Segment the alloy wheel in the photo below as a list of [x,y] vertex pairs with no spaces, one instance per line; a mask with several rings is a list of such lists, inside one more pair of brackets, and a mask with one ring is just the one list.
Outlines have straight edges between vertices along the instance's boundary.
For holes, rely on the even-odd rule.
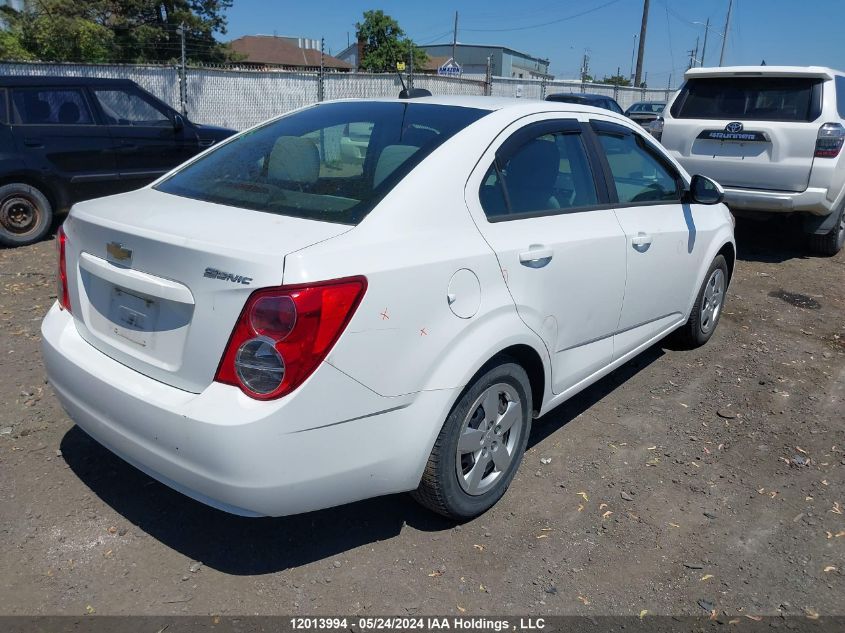
[[514,453],[519,444],[523,426],[523,407],[515,389],[506,383],[497,383],[486,389],[476,400],[463,422],[456,451],[456,474],[461,488],[470,495],[480,495],[489,490],[508,469],[515,457]]
[[725,276],[723,272],[720,268],[716,268],[711,274],[707,281],[705,286],[703,299],[701,304],[699,321],[701,330],[705,334],[709,333],[713,328],[720,312],[724,298],[725,288]]

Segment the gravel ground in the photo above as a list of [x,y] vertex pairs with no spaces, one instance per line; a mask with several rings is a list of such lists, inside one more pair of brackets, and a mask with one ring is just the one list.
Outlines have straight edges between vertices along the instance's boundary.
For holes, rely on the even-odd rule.
[[94,443],[67,418],[46,383],[39,350],[39,322],[54,298],[54,242],[0,252],[0,564],[0,614],[505,614],[705,614],[710,608],[730,614],[844,614],[845,605],[845,252],[834,259],[806,257],[791,222],[739,226],[740,258],[719,329],[707,347],[688,353],[658,345],[537,422],[521,470],[503,501],[477,520],[456,526],[419,508],[404,494],[281,519],[243,519],[209,509],[153,481]]

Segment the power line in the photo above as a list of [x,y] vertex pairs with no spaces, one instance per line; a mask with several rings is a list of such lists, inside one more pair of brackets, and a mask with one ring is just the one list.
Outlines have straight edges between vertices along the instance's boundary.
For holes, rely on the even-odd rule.
[[664,0],[664,6],[666,10],[666,16],[667,32],[670,55],[670,58],[673,68],[675,67],[673,48],[672,42],[671,27],[669,17],[669,12],[668,1]]
[[558,19],[544,22],[540,24],[510,28],[480,29],[464,28],[463,31],[480,32],[507,32],[527,30],[551,25],[578,18],[595,12],[619,2],[619,0],[611,0],[596,7]]

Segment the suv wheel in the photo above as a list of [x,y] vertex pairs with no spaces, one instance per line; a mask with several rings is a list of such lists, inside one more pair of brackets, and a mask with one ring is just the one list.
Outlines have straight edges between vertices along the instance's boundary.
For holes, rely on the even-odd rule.
[[52,206],[44,194],[36,188],[24,183],[12,183],[0,187],[0,245],[11,246],[21,246],[31,244],[41,240],[47,233],[51,226],[53,217]]
[[825,256],[834,256],[842,249],[845,244],[845,206],[844,204],[839,213],[838,221],[831,231],[826,234],[810,236],[810,247],[811,251],[817,254]]
[[725,258],[721,255],[716,255],[706,275],[688,320],[682,327],[677,330],[677,340],[685,348],[692,349],[705,344],[713,334],[718,324],[724,303],[728,282],[728,271]]
[[453,519],[464,520],[480,515],[494,505],[504,494],[516,473],[526,447],[531,426],[532,406],[530,386],[527,374],[521,366],[503,359],[501,363],[485,372],[466,389],[447,418],[432,450],[419,487],[412,495],[419,503],[436,512]]

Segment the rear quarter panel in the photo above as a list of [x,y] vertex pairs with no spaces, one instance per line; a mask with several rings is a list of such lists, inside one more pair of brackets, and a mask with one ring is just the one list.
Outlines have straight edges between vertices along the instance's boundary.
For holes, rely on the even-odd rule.
[[[438,148],[398,185],[359,226],[345,235],[286,256],[284,284],[290,284],[362,274],[368,278],[368,289],[351,322],[326,361],[383,396],[394,396],[423,390],[461,388],[488,359],[509,345],[526,344],[536,350],[547,367],[548,361],[541,341],[519,320],[494,253],[478,231],[463,201],[463,189],[469,174],[493,135],[469,128]],[[458,318],[451,309],[447,298],[451,277],[460,269],[470,269],[477,279],[481,294],[476,314],[469,318]]]

